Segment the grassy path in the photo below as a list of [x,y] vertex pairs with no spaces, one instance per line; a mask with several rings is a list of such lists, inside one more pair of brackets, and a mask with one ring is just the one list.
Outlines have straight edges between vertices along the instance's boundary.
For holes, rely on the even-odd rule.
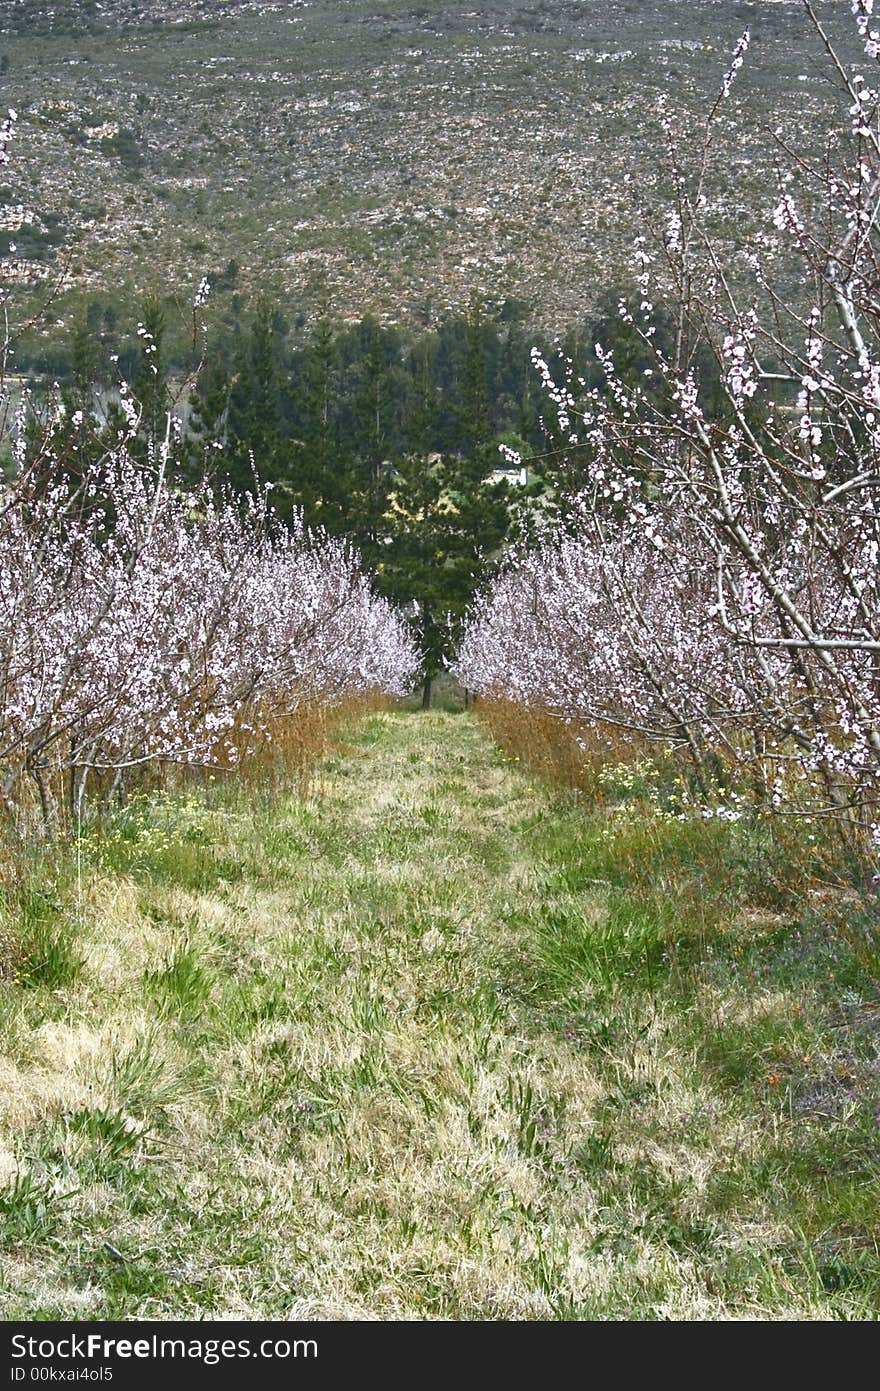
[[[878,1289],[872,1248],[877,1132],[834,1095],[824,1111],[796,1110],[795,1064],[836,1046],[834,1016],[805,1013],[812,980],[770,974],[748,983],[720,973],[704,937],[687,963],[650,947],[665,896],[650,900],[596,883],[596,831],[487,743],[471,719],[447,714],[373,716],[326,764],[313,795],[274,802],[219,794],[136,809],[87,872],[74,935],[44,922],[50,908],[36,904],[31,928],[49,947],[34,979],[3,991],[0,1017],[0,1224],[5,1238],[0,1300],[5,1317],[810,1317],[866,1313]],[[771,1067],[794,1079],[785,1107]],[[852,1045],[850,1070],[874,1065]]]

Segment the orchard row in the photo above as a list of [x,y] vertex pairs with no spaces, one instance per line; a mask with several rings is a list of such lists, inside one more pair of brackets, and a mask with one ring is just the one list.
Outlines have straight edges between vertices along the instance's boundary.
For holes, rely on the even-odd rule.
[[65,815],[81,821],[91,794],[99,799],[123,792],[137,772],[153,765],[233,767],[278,743],[306,704],[334,708],[356,699],[401,691],[414,681],[420,658],[405,625],[362,572],[358,555],[344,542],[293,524],[278,527],[259,491],[243,498],[175,487],[169,442],[139,458],[127,441],[77,472],[76,428],[89,429],[86,421],[65,427],[65,454],[55,456],[51,429],[34,459],[3,492],[0,517],[0,775],[5,808],[15,823],[38,804],[44,826],[52,830]]
[[[719,118],[749,51],[746,32],[702,130],[685,132],[667,120],[674,196],[656,246],[641,238],[636,251],[640,309],[620,309],[642,342],[648,364],[634,377],[601,342],[595,345],[605,382],[593,388],[568,364],[535,359],[556,425],[556,450],[570,460],[581,487],[562,521],[546,527],[538,546],[516,552],[474,609],[459,658],[460,677],[476,692],[548,713],[592,747],[612,730],[632,746],[670,752],[685,759],[702,794],[734,817],[748,798],[786,814],[829,815],[864,844],[880,842],[880,348],[878,213],[880,209],[880,94],[863,73],[877,68],[880,40],[868,0],[851,6],[864,46],[864,68],[857,72],[838,60],[809,4],[805,6],[840,94],[840,122],[828,135],[829,165],[816,169],[780,140],[776,185],[768,189],[766,231],[742,253],[754,279],[751,294],[738,296],[714,246],[704,190]],[[673,349],[656,334],[657,279],[674,286],[679,332]],[[700,359],[709,349],[715,364],[707,374]],[[800,285],[797,298],[779,287]]]

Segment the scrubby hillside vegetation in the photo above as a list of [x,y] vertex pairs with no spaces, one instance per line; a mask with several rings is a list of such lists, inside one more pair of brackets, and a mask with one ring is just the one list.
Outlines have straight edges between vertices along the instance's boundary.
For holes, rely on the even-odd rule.
[[[340,318],[374,313],[386,322],[416,322],[467,305],[475,289],[492,301],[520,298],[544,330],[558,332],[628,271],[633,226],[663,198],[664,139],[658,103],[664,96],[697,125],[739,33],[750,24],[755,42],[741,108],[724,111],[727,145],[707,191],[717,228],[733,248],[763,214],[760,168],[773,159],[770,132],[777,124],[818,157],[830,104],[798,0],[686,0],[460,0],[430,5],[408,0],[339,0],[227,3],[9,4],[0,5],[0,102],[19,111],[25,166],[21,202],[36,218],[12,257],[31,280],[62,271],[68,292],[61,318],[88,297],[109,290],[129,302],[146,291],[172,289],[184,299],[200,275],[222,276],[231,261],[238,266],[239,288],[251,296],[269,285],[286,308],[313,313],[327,287]],[[850,61],[859,57],[843,3],[820,5]],[[53,219],[60,219],[63,248],[54,240]]]

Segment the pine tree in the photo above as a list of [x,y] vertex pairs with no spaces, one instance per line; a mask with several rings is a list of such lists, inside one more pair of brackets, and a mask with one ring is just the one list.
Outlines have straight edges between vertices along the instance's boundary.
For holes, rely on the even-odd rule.
[[441,398],[433,382],[431,356],[426,344],[413,355],[414,394],[409,433],[413,449],[396,467],[388,519],[392,542],[379,566],[380,583],[385,593],[412,609],[423,652],[423,708],[430,708],[433,681],[454,649],[460,624],[486,567],[509,531],[510,517],[506,484],[496,485],[490,477],[494,463],[482,341],[483,323],[476,313],[467,340],[468,350],[459,413],[462,442],[468,451],[434,456],[427,450],[436,430]]
[[187,436],[185,442],[185,465],[191,477],[199,477],[206,471],[213,472],[224,459],[229,443],[228,417],[232,379],[226,354],[216,338],[210,345],[191,397]]
[[285,477],[290,452],[282,433],[281,370],[283,356],[284,324],[273,303],[265,296],[258,300],[250,323],[239,338],[228,400],[227,425],[229,475],[234,487],[247,490],[253,486],[255,469],[261,481],[274,484]]
[[141,430],[146,439],[155,442],[164,438],[170,401],[164,351],[164,343],[167,325],[163,305],[158,296],[150,295],[143,302],[141,318],[138,328],[139,350],[134,371],[133,390],[142,412]]
[[71,373],[74,397],[79,408],[88,410],[92,409],[92,390],[98,378],[100,354],[97,337],[90,327],[87,318],[81,317],[75,324],[71,345]]
[[341,440],[338,426],[339,400],[341,389],[337,343],[328,300],[322,297],[311,341],[297,356],[298,373],[294,380],[295,440],[292,461],[292,484],[307,524],[320,526],[332,534],[341,534],[349,528],[353,518],[355,484],[350,444]]
[[446,514],[450,504],[445,496],[442,463],[438,456],[432,458],[430,448],[436,426],[439,398],[433,379],[430,349],[424,340],[412,351],[409,366],[412,382],[411,406],[407,429],[408,447],[396,465],[390,491],[386,520],[391,542],[376,566],[381,591],[401,605],[410,617],[424,653],[423,706],[430,705],[431,684],[442,663],[446,645],[442,620],[447,531]]
[[353,408],[357,444],[352,517],[355,535],[368,563],[376,564],[381,554],[386,530],[384,520],[388,504],[388,452],[391,429],[391,394],[389,365],[382,330],[373,318],[365,318],[359,327],[359,345],[361,349]]

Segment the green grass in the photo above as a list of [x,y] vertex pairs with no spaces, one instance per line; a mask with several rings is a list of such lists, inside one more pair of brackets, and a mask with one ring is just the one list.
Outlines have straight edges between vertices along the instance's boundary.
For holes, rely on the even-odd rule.
[[468,715],[452,710],[374,715],[328,757],[306,798],[227,786],[135,803],[86,854],[82,880],[58,865],[7,905],[2,930],[18,940],[17,963],[0,989],[0,1311],[5,1318],[335,1317],[540,1319],[869,1318],[880,1308],[876,1207],[880,1146],[880,955],[875,907],[841,891],[774,894],[776,850],[755,826],[680,822],[632,799],[600,812],[542,786],[487,742]]

